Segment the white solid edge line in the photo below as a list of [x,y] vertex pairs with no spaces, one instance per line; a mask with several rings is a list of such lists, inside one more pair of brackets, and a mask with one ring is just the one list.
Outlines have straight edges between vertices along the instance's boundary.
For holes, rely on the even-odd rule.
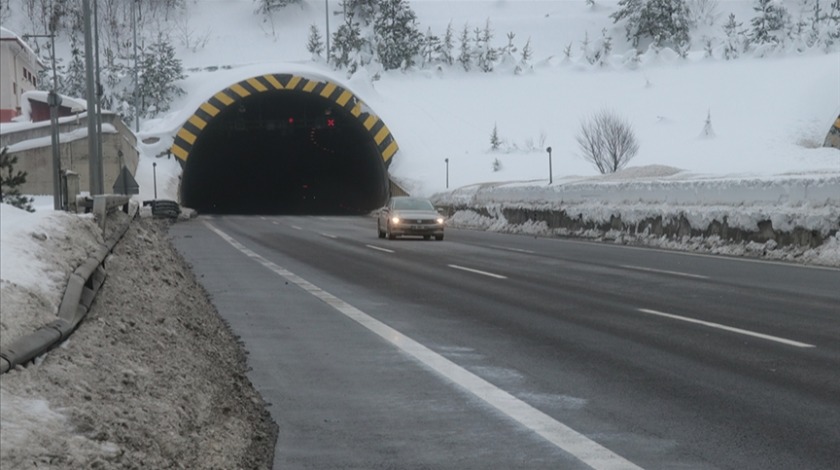
[[557,447],[565,451],[594,469],[601,470],[612,470],[625,469],[642,470],[638,466],[501,389],[486,381],[412,339],[289,271],[260,256],[206,221],[206,226],[239,251],[258,262],[273,272],[303,289],[369,330],[426,366],[539,435]]
[[620,265],[620,267],[630,269],[648,272],[673,275],[692,278],[701,279],[709,279],[708,276],[694,274],[681,272],[677,271],[663,270],[657,269],[638,266],[628,265]]
[[447,265],[452,268],[469,272],[482,275],[499,279],[507,279],[506,276],[479,270],[461,266],[452,264]]
[[395,253],[395,251],[393,250],[388,249],[368,244],[369,245],[364,245],[367,247],[376,250],[389,253]]
[[706,326],[736,333],[751,336],[776,342],[792,346],[803,348],[813,348],[817,346],[800,342],[788,339],[765,334],[742,329],[721,324],[667,313],[649,309],[640,308],[639,311],[650,314]]

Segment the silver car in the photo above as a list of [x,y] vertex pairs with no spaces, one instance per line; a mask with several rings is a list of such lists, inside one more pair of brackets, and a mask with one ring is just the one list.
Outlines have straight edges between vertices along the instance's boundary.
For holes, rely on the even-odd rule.
[[427,240],[434,236],[436,240],[444,240],[444,217],[439,213],[428,199],[415,197],[399,196],[391,198],[387,206],[380,210],[377,221],[377,229],[379,238],[385,238],[394,239],[399,236],[409,235],[420,236]]

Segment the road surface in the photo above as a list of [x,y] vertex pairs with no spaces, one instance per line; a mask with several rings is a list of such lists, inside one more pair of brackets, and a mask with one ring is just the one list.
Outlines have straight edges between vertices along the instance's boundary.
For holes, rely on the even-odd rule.
[[201,217],[171,227],[172,239],[248,351],[252,382],[268,402],[279,429],[274,468],[524,469],[633,468],[656,469],[837,469],[840,450],[840,270],[555,239],[447,229],[446,241],[378,240],[374,218],[298,216],[270,217]]

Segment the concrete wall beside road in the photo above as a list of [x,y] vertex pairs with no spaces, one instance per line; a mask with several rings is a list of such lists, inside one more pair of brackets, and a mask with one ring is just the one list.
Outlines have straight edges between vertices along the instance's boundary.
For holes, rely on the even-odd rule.
[[[52,166],[52,150],[49,125],[42,125],[4,134],[0,143],[9,146],[9,154],[19,157],[16,169],[27,172],[27,182],[19,188],[23,194],[36,195],[51,195],[53,191]],[[102,148],[104,188],[106,193],[110,193],[120,173],[121,163],[127,167],[131,173],[135,175],[139,160],[136,137],[122,122],[117,114],[103,114]],[[87,136],[87,119],[83,116],[77,120],[73,118],[69,122],[62,120],[60,141],[61,169],[73,171],[80,176],[80,190],[85,192],[90,190],[89,173],[89,154]]]

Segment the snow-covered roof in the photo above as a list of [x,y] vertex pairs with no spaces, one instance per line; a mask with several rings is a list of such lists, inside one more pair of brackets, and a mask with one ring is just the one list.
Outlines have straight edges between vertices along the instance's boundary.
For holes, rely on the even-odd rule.
[[[60,95],[61,99],[61,107],[69,108],[75,113],[85,111],[87,108],[87,104],[86,100],[70,97],[66,95]],[[22,98],[25,100],[30,100],[44,103],[48,103],[48,99],[49,91],[39,90],[30,90],[22,94]]]
[[4,27],[0,26],[0,40],[10,40],[15,41],[21,45],[40,67],[46,68],[46,66],[35,52],[23,38],[12,31]]

